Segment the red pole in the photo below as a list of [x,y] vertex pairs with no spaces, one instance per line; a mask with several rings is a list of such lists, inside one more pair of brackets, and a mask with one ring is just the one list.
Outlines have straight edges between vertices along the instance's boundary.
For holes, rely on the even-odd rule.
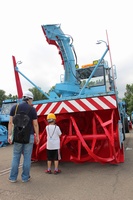
[[17,65],[16,62],[15,56],[12,56],[13,63],[14,69],[15,78],[16,82],[17,91],[18,95],[18,99],[21,99],[23,94],[21,85],[20,80],[18,73],[15,69]]

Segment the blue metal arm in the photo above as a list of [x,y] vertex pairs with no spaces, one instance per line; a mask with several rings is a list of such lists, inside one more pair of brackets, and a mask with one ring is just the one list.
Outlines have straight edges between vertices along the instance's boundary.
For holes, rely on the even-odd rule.
[[28,81],[35,87],[44,95],[46,96],[44,97],[48,97],[46,98],[50,99],[50,96],[49,96],[36,85],[29,79],[19,70],[17,66],[16,65],[15,70],[19,73]]

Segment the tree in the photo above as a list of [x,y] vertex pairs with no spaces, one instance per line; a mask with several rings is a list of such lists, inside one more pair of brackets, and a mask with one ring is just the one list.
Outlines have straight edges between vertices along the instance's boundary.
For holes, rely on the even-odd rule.
[[10,95],[6,96],[6,99],[11,99],[16,100],[18,98],[17,95],[12,96],[12,94],[8,94]]
[[7,95],[9,96],[6,95],[4,90],[0,90],[0,108],[2,106],[2,102],[6,99],[10,99],[15,100],[18,98],[17,95],[12,96],[12,94]]
[[124,94],[125,97],[123,99],[126,103],[127,107],[127,111],[128,115],[131,115],[131,113],[133,110],[133,84],[129,85],[128,83],[126,86],[126,92]]
[[[29,91],[31,91],[33,93],[34,97],[34,101],[47,99],[48,98],[35,87],[32,88],[30,88]],[[14,96],[11,94],[7,95],[9,96],[6,95],[4,90],[0,90],[0,108],[2,106],[2,102],[6,99],[10,99],[14,100],[18,99],[17,95],[14,95]],[[54,87],[54,85],[48,93],[46,93],[49,97],[49,93]]]
[[7,99],[6,98],[5,91],[4,90],[0,90],[0,108],[2,105],[3,100]]
[[[47,99],[44,94],[41,93],[38,89],[34,87],[35,88],[30,88],[29,91],[31,91],[33,93],[34,97],[34,101],[40,100]],[[47,93],[47,95],[48,95],[48,94]]]

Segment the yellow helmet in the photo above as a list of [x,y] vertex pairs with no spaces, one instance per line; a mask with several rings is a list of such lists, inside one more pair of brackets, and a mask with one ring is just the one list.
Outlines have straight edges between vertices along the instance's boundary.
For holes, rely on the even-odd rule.
[[49,122],[53,122],[52,121],[56,120],[56,118],[55,114],[51,113],[50,112],[47,116],[48,123]]

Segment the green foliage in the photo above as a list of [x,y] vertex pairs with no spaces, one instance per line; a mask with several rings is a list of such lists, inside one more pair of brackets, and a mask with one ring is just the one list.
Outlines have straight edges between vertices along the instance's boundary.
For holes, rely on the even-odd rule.
[[52,86],[48,93],[48,94],[53,90],[55,89],[55,86]]
[[[41,93],[38,89],[34,87],[35,88],[30,88],[29,91],[31,91],[33,93],[34,97],[34,101],[47,99],[44,94]],[[47,95],[48,95],[48,94],[47,93]]]
[[2,104],[2,101],[6,99],[5,91],[4,90],[0,90],[0,108]]
[[126,86],[126,92],[124,94],[125,97],[123,99],[126,103],[127,107],[127,111],[128,115],[131,115],[131,113],[133,110],[133,84],[129,85],[128,83]]
[[14,96],[10,94],[7,96],[6,95],[6,99],[11,99],[16,100],[18,98],[17,95],[14,95]]
[[[34,87],[35,88],[30,88],[29,90],[33,93],[34,97],[34,101],[39,100],[47,99],[44,94],[41,93],[38,89]],[[0,108],[2,105],[3,100],[9,99],[13,99],[14,100],[18,98],[17,95],[14,95],[14,96],[10,94],[8,96],[6,95],[4,90],[0,90]]]
[[13,96],[10,94],[7,96],[4,90],[0,90],[0,108],[2,105],[3,100],[8,99],[13,99],[13,100],[17,99],[17,95]]

